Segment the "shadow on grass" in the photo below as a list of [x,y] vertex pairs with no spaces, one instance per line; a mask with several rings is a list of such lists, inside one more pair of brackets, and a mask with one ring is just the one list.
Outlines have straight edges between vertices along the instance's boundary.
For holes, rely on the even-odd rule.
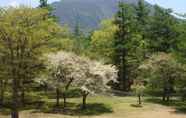
[[143,106],[139,104],[131,104],[130,106],[137,108],[142,108]]
[[155,98],[149,98],[145,100],[148,102],[159,104],[166,106],[174,107],[176,110],[176,111],[173,112],[175,113],[182,114],[186,114],[186,102],[182,102],[181,100],[170,100],[169,102],[163,101],[161,100],[163,99]]
[[36,110],[32,112],[35,113],[41,112],[45,113],[60,114],[66,115],[77,116],[82,116],[86,115],[90,116],[103,114],[106,113],[111,113],[113,112],[111,107],[108,106],[104,104],[98,103],[87,104],[86,109],[83,110],[81,107],[81,105],[73,103],[67,103],[67,105],[65,109],[64,110],[63,105],[58,106],[60,107],[56,107],[56,106],[51,104],[43,105],[40,109],[36,109]]
[[[41,101],[36,101],[34,102],[25,103],[25,105],[20,105],[19,107],[19,111],[29,110],[36,109],[37,109],[38,106],[41,106],[45,103]],[[0,113],[3,115],[10,115],[11,113],[11,106],[12,106],[10,101],[8,101],[4,102],[5,103],[1,106],[0,107]]]

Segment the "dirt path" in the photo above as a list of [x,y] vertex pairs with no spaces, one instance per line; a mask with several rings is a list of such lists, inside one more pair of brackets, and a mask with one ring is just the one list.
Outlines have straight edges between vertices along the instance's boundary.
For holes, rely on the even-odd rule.
[[[186,118],[186,114],[176,113],[175,109],[159,105],[155,105],[153,109],[150,110],[130,112],[126,112],[116,111],[110,114],[104,114],[97,116],[68,116],[57,114],[52,114],[36,113],[31,113],[31,111],[27,111],[21,112],[21,118]],[[7,116],[0,116],[0,118],[10,118]]]
[[186,118],[186,114],[176,113],[176,110],[172,108],[161,106],[162,107],[158,107],[158,109],[156,108],[152,110],[148,111],[141,112],[133,114],[132,115],[131,113],[129,118]]

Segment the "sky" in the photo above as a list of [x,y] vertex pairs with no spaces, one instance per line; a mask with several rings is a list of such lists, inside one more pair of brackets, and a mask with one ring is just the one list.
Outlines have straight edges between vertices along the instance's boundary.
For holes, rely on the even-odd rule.
[[[179,13],[186,13],[186,0],[145,0],[148,2],[152,4],[157,4],[165,8],[169,8],[173,9],[174,12]],[[21,4],[23,4],[29,6],[35,7],[38,6],[39,2],[39,0],[0,0],[0,6],[17,6]],[[60,1],[58,0],[48,0],[50,4],[51,3],[55,1]]]
[[[22,5],[30,6],[35,7],[39,5],[39,0],[0,0],[0,6],[4,6],[2,7],[6,6],[4,7],[9,6],[17,6],[21,4]],[[55,2],[56,1],[60,1],[58,0],[48,0],[49,3]]]
[[169,8],[173,9],[174,12],[179,13],[186,13],[186,0],[145,0],[148,2],[152,4],[157,4],[165,8]]

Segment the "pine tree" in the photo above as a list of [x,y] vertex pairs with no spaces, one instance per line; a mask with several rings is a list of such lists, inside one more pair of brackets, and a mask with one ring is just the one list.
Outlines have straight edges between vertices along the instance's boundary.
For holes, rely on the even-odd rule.
[[119,26],[118,27],[118,29],[115,34],[114,47],[114,62],[117,67],[119,71],[118,74],[119,78],[118,78],[120,82],[120,89],[124,90],[128,90],[129,89],[127,73],[127,62],[128,48],[126,44],[128,43],[132,36],[134,22],[135,16],[133,7],[129,5],[125,4],[121,2],[119,4],[119,10],[117,13],[115,20],[115,25]]
[[151,50],[157,52],[157,51],[162,52],[169,52],[177,48],[178,38],[177,38],[179,34],[177,30],[176,31],[176,27],[178,23],[178,22],[175,17],[171,15],[172,11],[173,10],[168,9],[164,9],[156,5],[154,8],[155,10],[154,14],[152,18],[149,35]]
[[137,7],[136,5],[136,10],[137,26],[137,30],[139,34],[140,34],[142,38],[141,37],[141,42],[143,42],[142,47],[141,47],[143,51],[142,60],[145,59],[147,54],[146,54],[148,50],[147,47],[148,49],[148,44],[147,37],[149,22],[148,23],[149,19],[149,15],[150,9],[149,11],[147,4],[146,6],[144,0],[140,0],[138,3]]
[[40,6],[41,8],[46,7],[44,8],[48,7],[48,2],[47,4],[48,0],[40,0]]

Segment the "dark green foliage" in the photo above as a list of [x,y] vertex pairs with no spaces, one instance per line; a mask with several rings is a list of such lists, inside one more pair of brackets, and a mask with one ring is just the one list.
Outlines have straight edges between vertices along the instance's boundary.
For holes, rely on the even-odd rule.
[[154,7],[154,16],[153,14],[150,24],[151,22],[149,36],[149,41],[151,50],[156,52],[158,51],[165,52],[169,52],[175,49],[177,49],[177,45],[179,40],[178,39],[179,33],[176,28],[176,27],[178,23],[177,19],[173,16],[171,15],[172,11],[169,9],[164,9],[156,5]]
[[147,23],[148,25],[148,20],[150,19],[148,19],[150,11],[148,7],[145,3],[144,0],[139,0],[137,7],[136,5],[136,10],[138,23],[141,27],[139,28],[143,29],[146,28]]
[[119,73],[118,71],[119,79],[120,83],[121,81],[121,89],[126,90],[130,89],[128,87],[128,85],[127,68],[127,57],[130,46],[129,48],[127,45],[131,40],[134,32],[135,18],[135,12],[133,7],[129,5],[123,3],[119,3],[119,10],[117,14],[116,15],[115,21],[115,25],[118,26],[118,29],[115,34],[114,47],[114,64],[118,67]]
[[136,10],[137,26],[137,31],[141,36],[141,41],[139,42],[142,42],[141,48],[142,50],[142,60],[146,58],[148,51],[148,46],[149,46],[148,42],[148,38],[147,36],[149,31],[147,30],[150,28],[148,28],[150,24],[149,22],[150,18],[149,13],[150,15],[150,10],[146,4],[145,4],[144,0],[140,0],[138,3],[137,7],[136,5]]
[[41,8],[46,7],[48,6],[48,2],[47,4],[48,0],[40,0],[40,6]]

